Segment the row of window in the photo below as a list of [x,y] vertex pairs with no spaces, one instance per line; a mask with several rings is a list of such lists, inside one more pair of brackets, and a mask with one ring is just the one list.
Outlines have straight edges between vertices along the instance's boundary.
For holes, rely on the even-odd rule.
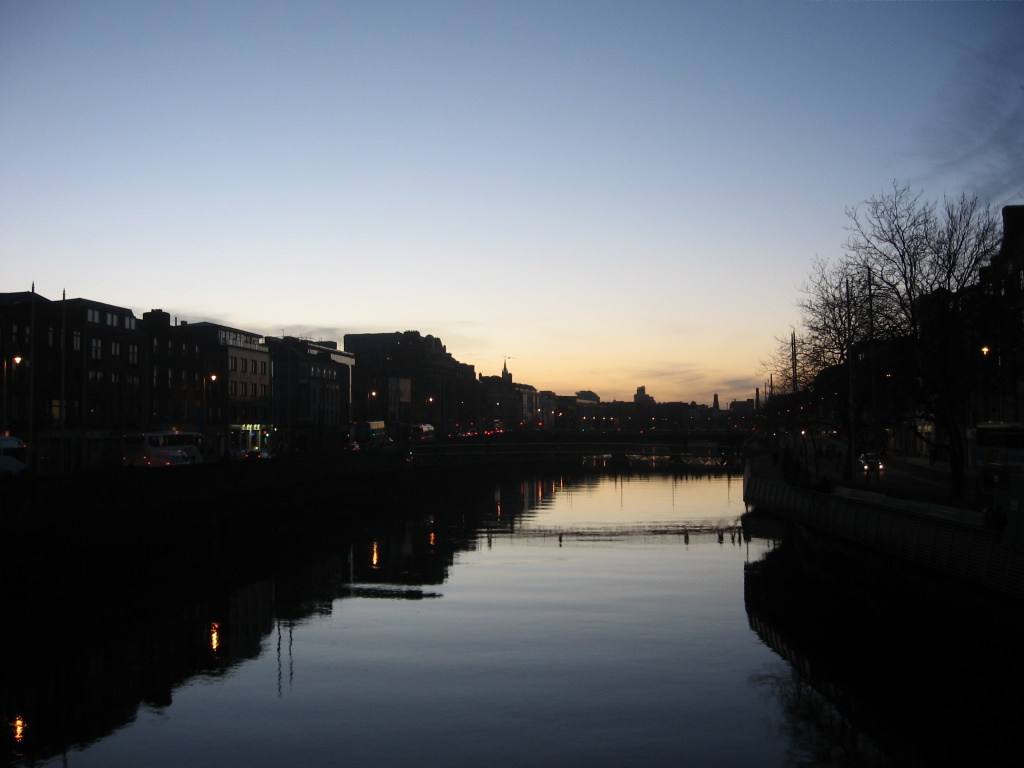
[[[185,359],[191,355],[195,360],[199,360],[201,356],[201,350],[199,344],[189,344],[186,342],[180,342],[180,356]],[[159,355],[161,352],[162,343],[161,339],[154,337],[152,340],[152,350],[154,355]],[[166,355],[173,356],[175,352],[175,342],[170,339],[166,339]]]
[[[92,338],[89,344],[89,359],[98,361],[104,359],[104,339]],[[122,351],[122,346],[120,341],[114,340],[110,340],[107,347],[110,357],[114,359],[121,357]],[[136,366],[139,362],[139,348],[137,344],[127,344],[128,359],[128,363]],[[80,336],[79,332],[75,332],[75,336],[73,340],[73,348],[76,350],[80,348]]]
[[229,396],[234,397],[240,396],[243,397],[255,397],[266,398],[268,394],[268,389],[266,384],[230,381],[228,382],[229,392]]
[[[136,374],[127,374],[123,376],[118,372],[113,372],[90,370],[87,374],[87,385],[90,392],[99,392],[109,387],[114,387],[124,394],[141,394],[141,378]],[[124,387],[120,388],[123,380]]]
[[86,309],[86,318],[87,322],[97,324],[104,324],[109,327],[122,328],[126,330],[135,330],[137,319],[132,315],[123,315],[112,312],[104,312],[98,309]]
[[235,356],[231,356],[229,360],[229,370],[234,371],[240,371],[244,373],[250,372],[254,374],[266,375],[268,370],[267,365],[267,361]]

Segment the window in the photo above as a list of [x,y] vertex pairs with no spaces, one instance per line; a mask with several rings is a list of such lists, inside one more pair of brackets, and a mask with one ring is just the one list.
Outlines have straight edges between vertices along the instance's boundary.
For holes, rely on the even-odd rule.
[[119,341],[111,341],[110,348],[110,352],[111,356],[115,358],[120,356],[121,352],[121,346]]
[[86,318],[87,322],[92,323],[100,323],[100,314],[99,310],[95,309],[87,309]]
[[229,370],[234,371],[238,370],[237,356],[231,356],[229,363]]
[[129,344],[128,349],[128,353],[129,363],[133,365],[138,365],[138,345],[134,344]]
[[248,361],[244,356],[241,360],[241,371],[243,372],[247,372],[248,370]]
[[90,340],[90,359],[98,361],[102,359],[102,339],[94,338]]
[[72,347],[73,351],[82,351],[82,336],[81,331],[73,331]]

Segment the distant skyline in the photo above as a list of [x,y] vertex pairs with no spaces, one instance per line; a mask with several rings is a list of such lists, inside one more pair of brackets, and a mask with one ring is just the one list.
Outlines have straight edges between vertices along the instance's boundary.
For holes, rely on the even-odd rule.
[[266,335],[291,335],[343,342],[344,334],[414,330],[440,338],[452,356],[484,375],[498,375],[506,358],[515,380],[564,395],[590,389],[606,400],[630,400],[640,385],[659,402],[746,400],[767,379],[762,364],[800,322],[796,304],[814,258],[842,255],[847,209],[900,181],[933,199],[974,191],[995,206],[1024,203],[1024,3],[753,0],[714,2],[388,2],[212,0],[154,4],[115,0],[0,0],[0,242],[4,292],[35,289],[47,298],[82,297],[144,311],[158,307],[183,320],[216,322]]

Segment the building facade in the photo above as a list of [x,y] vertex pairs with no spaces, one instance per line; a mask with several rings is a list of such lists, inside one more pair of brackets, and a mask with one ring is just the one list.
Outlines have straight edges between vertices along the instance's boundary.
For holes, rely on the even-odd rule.
[[461,429],[464,424],[476,421],[479,392],[473,366],[455,360],[438,338],[429,335],[423,336],[417,331],[387,333],[347,334],[344,338],[345,351],[354,355],[353,412],[358,421],[386,421],[393,439],[404,439],[413,424],[434,424],[438,434],[446,434]]
[[28,440],[31,459],[35,464],[49,470],[67,470],[118,460],[120,436],[125,431],[141,429],[147,422],[147,361],[144,336],[131,309],[78,298],[53,301],[34,292],[0,294],[0,350],[3,372],[3,431]]
[[269,352],[273,370],[272,421],[275,426],[275,452],[310,450],[339,449],[348,444],[352,417],[352,395],[354,354],[338,349],[337,342],[315,342],[288,336],[281,338],[267,337],[264,342]]

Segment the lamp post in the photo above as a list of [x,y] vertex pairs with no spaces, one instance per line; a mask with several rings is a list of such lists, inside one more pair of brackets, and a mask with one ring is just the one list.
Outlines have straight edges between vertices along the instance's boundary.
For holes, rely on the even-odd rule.
[[217,374],[209,374],[208,376],[204,376],[202,382],[202,408],[200,429],[205,439],[208,419],[207,390],[208,382],[212,383],[217,380]]
[[[8,368],[9,360],[7,356],[3,357],[2,371],[2,379],[3,387],[2,398],[3,402],[2,407],[2,423],[0,423],[0,430],[6,431],[8,428]],[[9,359],[17,366],[24,360],[21,356],[16,355]]]

